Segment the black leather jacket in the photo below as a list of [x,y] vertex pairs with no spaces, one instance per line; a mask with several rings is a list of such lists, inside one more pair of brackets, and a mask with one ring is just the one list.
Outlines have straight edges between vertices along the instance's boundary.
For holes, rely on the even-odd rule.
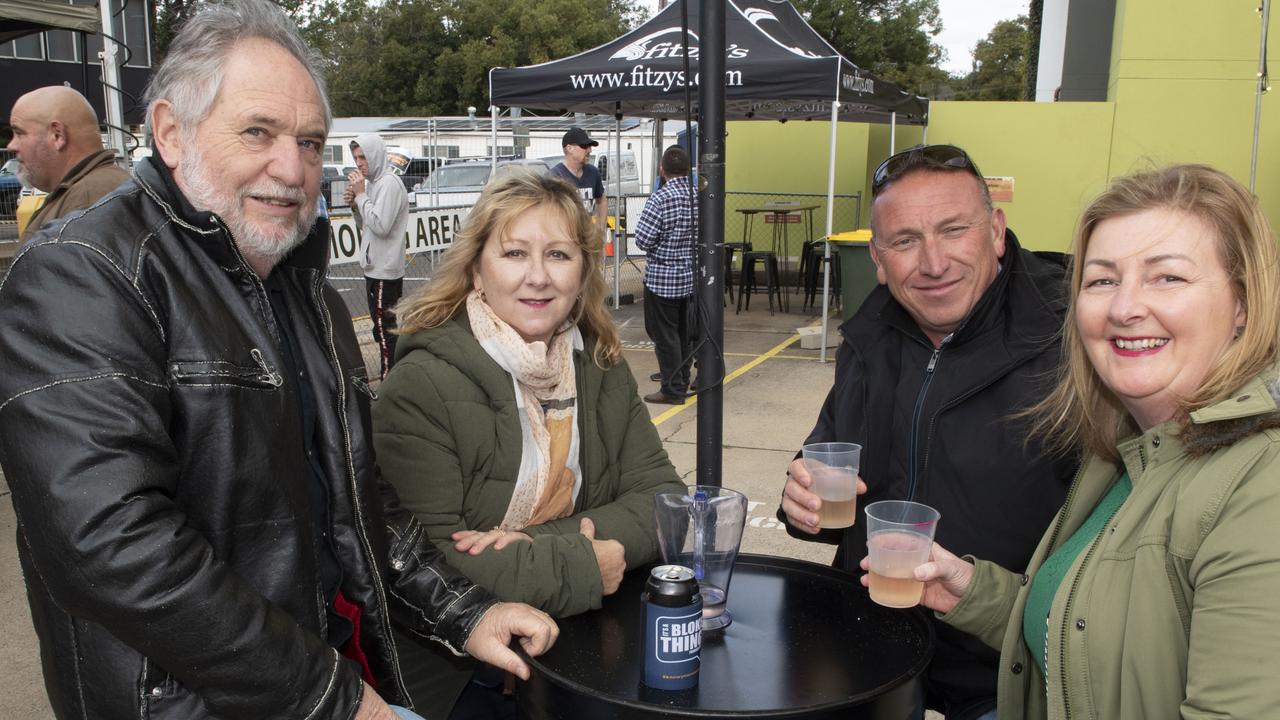
[[[161,162],[143,161],[128,184],[85,212],[44,230],[20,251],[0,288],[0,457],[18,518],[18,546],[51,702],[59,718],[350,718],[361,698],[360,670],[326,644],[327,621],[315,547],[315,523],[297,408],[283,388],[281,338],[262,282],[244,261],[218,217],[190,209]],[[343,576],[341,593],[362,610],[360,637],[378,692],[390,702],[406,702],[390,631],[390,617],[459,649],[493,600],[448,566],[376,472],[369,433],[369,389],[353,328],[335,292],[324,283],[328,233],[316,232],[276,269],[317,407],[319,465],[328,481],[332,542]]]
[[[1059,335],[1066,307],[1065,257],[1057,253],[1033,253],[1022,249],[1012,231],[1007,231],[1002,269],[961,326],[937,350],[884,285],[878,286],[840,330],[844,339],[837,353],[835,381],[807,442],[841,441],[862,443],[860,474],[870,489],[857,501],[860,508],[881,499],[912,499],[940,510],[936,541],[956,554],[971,554],[1021,573],[1060,504],[1074,475],[1077,459],[1046,456],[1035,442],[1026,445],[1026,422],[1011,416],[1047,396],[1059,361]],[[997,654],[974,638],[936,622],[937,644],[927,677],[931,705],[960,720],[995,706]],[[861,575],[858,563],[866,554],[865,516],[849,529],[824,531],[816,537],[787,528],[797,538],[839,543],[834,565]]]

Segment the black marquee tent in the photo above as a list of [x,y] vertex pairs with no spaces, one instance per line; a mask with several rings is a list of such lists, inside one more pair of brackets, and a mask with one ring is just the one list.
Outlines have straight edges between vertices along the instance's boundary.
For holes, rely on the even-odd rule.
[[[835,121],[887,122],[926,125],[929,100],[909,94],[853,65],[812,29],[788,0],[725,0],[725,119],[750,120],[828,119],[832,121],[825,235],[831,233],[836,151]],[[690,95],[696,101],[699,2],[675,0],[648,22],[612,41],[570,57],[519,68],[493,68],[490,72],[490,95],[495,132],[498,107],[516,107],[560,113],[573,112],[683,120],[686,114],[683,78],[682,5],[688,5],[690,69],[695,75]],[[822,337],[827,336],[830,262],[824,264]],[[822,343],[821,358],[826,360],[826,342]],[[615,303],[619,292],[615,267]],[[697,117],[696,106],[688,115]]]
[[[828,119],[832,101],[839,101],[839,120],[886,122],[893,113],[899,123],[924,124],[927,114],[927,100],[907,93],[850,63],[813,30],[787,0],[728,0],[726,10],[726,119]],[[676,0],[645,24],[601,46],[567,58],[519,68],[493,68],[490,73],[490,95],[493,106],[512,106],[562,113],[567,111],[670,119],[684,117],[681,4],[687,0]],[[699,18],[697,2],[688,3],[690,64],[696,78]]]
[[0,43],[33,33],[53,28],[64,29],[90,33],[98,32],[100,26],[97,8],[88,6],[82,7],[53,3],[43,0],[1,0],[0,5]]

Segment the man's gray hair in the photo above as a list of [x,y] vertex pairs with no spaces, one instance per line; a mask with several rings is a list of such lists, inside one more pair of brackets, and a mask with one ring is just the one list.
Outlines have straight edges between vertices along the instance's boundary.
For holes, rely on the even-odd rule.
[[164,60],[152,77],[146,92],[149,121],[158,101],[167,100],[185,132],[194,132],[196,126],[207,117],[215,102],[224,76],[225,62],[237,43],[250,38],[259,38],[279,45],[299,61],[315,83],[322,105],[327,133],[332,117],[323,77],[318,70],[319,58],[303,41],[294,23],[279,6],[267,0],[221,0],[206,5],[185,23],[171,44]]

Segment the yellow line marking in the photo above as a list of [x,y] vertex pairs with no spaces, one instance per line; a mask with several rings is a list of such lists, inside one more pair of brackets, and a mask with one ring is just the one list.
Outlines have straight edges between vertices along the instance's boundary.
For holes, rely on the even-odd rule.
[[[721,385],[726,386],[733,380],[778,354],[800,340],[799,334],[793,334],[790,338],[775,346],[727,375]],[[683,411],[697,404],[697,396],[687,399],[685,404],[673,407],[653,418],[652,421],[655,426],[659,425]]]

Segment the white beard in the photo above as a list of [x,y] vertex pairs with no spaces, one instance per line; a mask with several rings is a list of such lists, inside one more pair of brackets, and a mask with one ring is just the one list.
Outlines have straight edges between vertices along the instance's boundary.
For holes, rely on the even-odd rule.
[[[179,168],[183,182],[183,189],[194,209],[213,212],[226,223],[240,252],[244,255],[264,261],[273,267],[306,239],[308,232],[314,222],[315,200],[308,201],[302,188],[292,188],[272,180],[265,180],[250,186],[241,187],[233,194],[222,193],[216,186],[210,168],[194,142],[189,142],[184,151],[184,161]],[[300,203],[296,222],[286,218],[269,219],[264,222],[252,222],[245,216],[243,200],[251,195],[275,197]]]

